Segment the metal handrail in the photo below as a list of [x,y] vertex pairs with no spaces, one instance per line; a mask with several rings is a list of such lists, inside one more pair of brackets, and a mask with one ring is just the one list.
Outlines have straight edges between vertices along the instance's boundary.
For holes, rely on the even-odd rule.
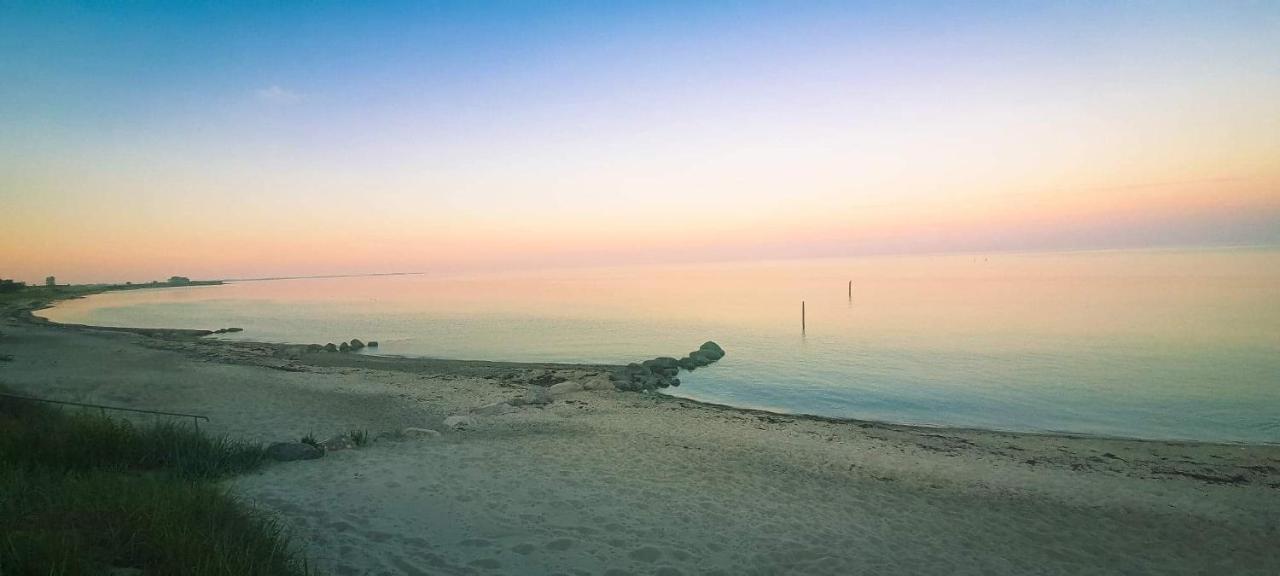
[[202,419],[208,422],[208,416],[190,414],[118,407],[94,404],[38,398],[24,396],[5,393],[0,393],[0,397],[12,398],[22,400],[96,408],[104,415],[106,410],[112,410],[145,413],[181,417],[191,417],[197,430],[199,427],[198,421]]

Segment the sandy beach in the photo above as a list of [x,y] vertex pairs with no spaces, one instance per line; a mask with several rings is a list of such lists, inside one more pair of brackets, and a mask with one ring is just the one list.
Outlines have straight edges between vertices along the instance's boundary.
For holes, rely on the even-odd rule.
[[[310,352],[299,346],[219,341],[179,331],[133,331],[47,324],[32,319],[28,302],[5,309],[0,335],[0,382],[19,392],[47,398],[208,415],[213,433],[262,442],[293,441],[308,433],[322,439],[357,428],[383,437],[368,447],[332,451],[319,460],[279,463],[227,483],[242,500],[280,516],[315,567],[332,574],[1280,574],[1280,446],[1165,442],[902,426],[768,413],[710,405],[655,394],[614,391],[607,376],[618,367],[427,360]],[[532,389],[558,385],[548,403],[524,404]],[[438,433],[399,434],[410,427]]]

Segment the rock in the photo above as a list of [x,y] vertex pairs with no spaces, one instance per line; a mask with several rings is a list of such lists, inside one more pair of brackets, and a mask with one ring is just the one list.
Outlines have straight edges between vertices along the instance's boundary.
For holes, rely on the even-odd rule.
[[690,371],[694,370],[699,366],[696,361],[689,357],[684,357],[678,361],[680,368]]
[[614,387],[613,378],[614,380],[614,374],[596,374],[581,381],[582,388],[586,390],[605,390]]
[[697,366],[700,367],[708,365],[716,361],[708,352],[701,350],[696,350],[698,351],[691,352],[688,358]]
[[677,359],[669,357],[659,357],[654,359],[643,361],[640,365],[648,368],[652,371],[657,372],[660,370],[673,369],[679,369],[679,364]]
[[318,447],[312,445],[299,442],[286,442],[271,444],[266,450],[266,456],[274,460],[281,461],[308,460],[319,458],[324,455],[324,451]]
[[323,348],[326,352],[338,352],[339,350],[335,344],[331,343],[327,343]]
[[379,345],[378,341],[371,341],[367,343],[367,346],[371,348],[377,348]]
[[358,350],[366,347],[366,344],[358,339],[352,339],[350,342],[350,348],[353,350]]
[[721,359],[725,356],[725,352],[719,345],[712,341],[707,341],[698,348],[714,361]]
[[456,430],[464,429],[475,425],[477,421],[475,417],[463,415],[454,415],[446,418],[443,423],[448,428]]
[[551,395],[562,395],[580,391],[585,388],[583,382],[571,381],[567,381],[550,386],[547,390]]
[[317,344],[310,344],[305,347],[308,352],[318,352],[324,350],[324,346]]
[[409,427],[401,431],[402,436],[409,438],[436,438],[442,434],[434,429],[426,428]]
[[351,351],[351,347],[347,342],[343,342],[338,346],[338,350],[341,352],[347,352]]
[[543,387],[534,387],[528,389],[519,403],[526,405],[544,405],[552,403],[553,399],[548,389]]
[[669,381],[671,386],[678,387],[681,383],[679,378],[671,378]]

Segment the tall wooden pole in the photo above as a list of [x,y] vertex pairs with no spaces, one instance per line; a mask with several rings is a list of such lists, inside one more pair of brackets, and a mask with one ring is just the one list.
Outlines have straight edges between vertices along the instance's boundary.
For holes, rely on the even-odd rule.
[[806,324],[805,303],[802,299],[802,334],[804,334],[806,330]]
[[851,300],[852,298],[852,283],[851,279],[848,283],[848,299]]

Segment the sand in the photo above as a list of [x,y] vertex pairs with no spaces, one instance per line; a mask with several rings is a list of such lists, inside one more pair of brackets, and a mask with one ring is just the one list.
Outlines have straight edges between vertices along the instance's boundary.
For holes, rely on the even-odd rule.
[[[209,415],[209,431],[264,442],[292,440],[309,433],[321,438],[356,428],[389,433],[411,426],[439,430],[439,436],[382,439],[364,448],[330,452],[320,460],[280,463],[227,482],[242,500],[279,515],[316,567],[333,574],[1280,574],[1280,446],[1147,441],[898,426],[746,411],[657,395],[615,391],[600,384],[611,367],[416,360],[302,352],[298,347],[219,341],[176,333],[145,334],[39,324],[18,310],[0,324],[0,381],[21,392],[44,397]],[[511,405],[534,387],[561,379],[595,388],[555,395],[547,405]]]

